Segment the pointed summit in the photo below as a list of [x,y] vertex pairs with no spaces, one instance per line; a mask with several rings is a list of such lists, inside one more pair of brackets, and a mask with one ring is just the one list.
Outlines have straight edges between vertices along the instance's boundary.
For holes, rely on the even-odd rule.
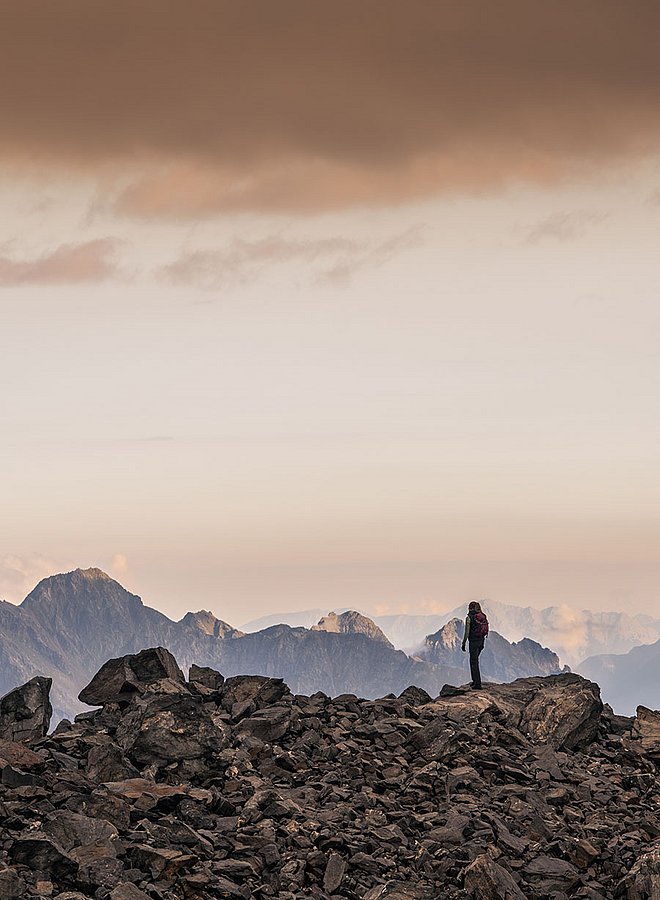
[[179,624],[192,628],[214,637],[221,639],[229,639],[243,636],[244,633],[216,617],[212,612],[205,610],[201,610],[197,612],[189,612],[180,620]]
[[54,610],[67,608],[72,605],[103,606],[129,603],[142,605],[140,598],[132,594],[100,568],[92,567],[85,569],[79,568],[69,572],[58,574],[42,579],[24,600],[20,606],[30,610],[47,605]]
[[334,612],[330,612],[327,616],[322,617],[316,625],[312,626],[311,630],[347,634],[363,634],[372,639],[386,644],[390,647],[394,647],[379,627],[369,618],[355,611],[350,610],[338,615]]

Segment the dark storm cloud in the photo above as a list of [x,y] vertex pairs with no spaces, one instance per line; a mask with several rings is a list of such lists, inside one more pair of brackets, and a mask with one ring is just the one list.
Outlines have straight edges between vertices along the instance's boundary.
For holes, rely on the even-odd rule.
[[3,160],[41,173],[57,165],[133,172],[134,182],[118,197],[118,207],[133,214],[208,215],[220,210],[320,210],[361,203],[402,201],[448,188],[482,188],[510,179],[549,181],[578,166],[592,166],[657,151],[660,128],[660,56],[657,52],[660,5],[643,0],[581,0],[550,3],[545,0],[442,0],[240,0],[139,0],[57,0],[5,0],[0,6],[0,113]]

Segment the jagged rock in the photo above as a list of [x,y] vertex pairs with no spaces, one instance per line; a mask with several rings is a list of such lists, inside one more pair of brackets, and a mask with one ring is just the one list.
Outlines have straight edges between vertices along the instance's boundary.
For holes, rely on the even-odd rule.
[[422,705],[431,702],[432,698],[426,691],[421,688],[411,685],[404,690],[399,696],[400,699],[414,706]]
[[486,854],[481,854],[466,868],[464,886],[468,895],[479,900],[528,900],[509,873]]
[[260,710],[247,718],[242,719],[236,728],[236,734],[250,734],[261,741],[266,742],[272,742],[281,738],[285,735],[289,728],[292,717],[291,708],[286,706],[276,706]]
[[110,895],[110,900],[151,900],[150,896],[136,887],[135,885],[129,882],[124,882],[113,889]]
[[58,878],[66,879],[77,873],[78,865],[63,849],[59,844],[42,831],[35,831],[18,837],[10,848],[9,854],[13,863],[24,865],[39,873],[49,873]]
[[81,701],[93,706],[132,700],[136,693],[143,693],[150,685],[167,679],[177,685],[185,686],[185,679],[174,658],[168,651],[161,647],[141,651],[136,654],[110,660],[103,665],[87,686],[83,688],[79,695]]
[[49,697],[52,679],[39,676],[33,678],[25,684],[9,692],[0,699],[0,738],[17,742],[27,742],[37,740],[47,733],[52,713]]
[[37,753],[29,749],[26,745],[12,740],[0,739],[0,767],[9,764],[28,771],[41,769],[45,764],[44,757]]
[[603,707],[598,686],[575,674],[565,674],[544,679],[535,695],[525,707],[520,725],[522,730],[528,734],[536,741],[546,742],[557,748],[572,749],[586,745],[591,742],[597,733],[601,714]]
[[334,893],[340,886],[343,879],[346,866],[345,860],[337,853],[332,853],[328,859],[325,870],[323,880],[323,887],[329,893]]
[[278,702],[290,693],[288,687],[281,678],[274,678],[258,675],[248,675],[246,676],[234,676],[225,680],[221,693],[221,700],[223,707],[235,716]]
[[212,691],[219,691],[222,687],[225,680],[223,675],[210,667],[201,667],[196,665],[192,665],[189,670],[189,681],[196,685],[201,685]]
[[[118,837],[118,831],[113,825],[102,819],[98,819],[64,810],[60,810],[56,815],[49,816],[43,827],[43,831],[53,839],[62,848],[67,852],[76,847],[102,843],[109,845],[116,844]],[[116,855],[116,848],[113,848],[112,855]]]
[[658,900],[660,896],[660,846],[644,854],[635,862],[630,872],[623,881],[617,892],[617,896],[622,896],[629,900]]
[[145,694],[133,703],[117,729],[116,737],[121,748],[137,766],[145,766],[151,763],[158,765],[199,758],[216,754],[228,745],[228,730],[221,713],[216,710],[208,710],[191,696]]
[[642,706],[637,706],[637,713],[632,725],[632,732],[633,736],[639,739],[642,747],[646,752],[650,754],[660,762],[660,711],[655,711]]

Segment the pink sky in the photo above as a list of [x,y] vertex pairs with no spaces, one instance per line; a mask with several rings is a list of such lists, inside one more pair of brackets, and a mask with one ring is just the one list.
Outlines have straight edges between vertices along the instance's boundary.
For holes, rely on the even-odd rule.
[[17,602],[44,573],[97,564],[170,615],[204,606],[236,624],[273,609],[355,605],[363,609],[448,608],[474,595],[536,605],[555,603],[657,611],[660,546],[658,291],[660,68],[656,46],[660,12],[648,3],[424,3],[191,2],[167,4],[71,0],[48,4],[5,2],[0,39],[0,298],[3,513],[0,529],[0,595]]

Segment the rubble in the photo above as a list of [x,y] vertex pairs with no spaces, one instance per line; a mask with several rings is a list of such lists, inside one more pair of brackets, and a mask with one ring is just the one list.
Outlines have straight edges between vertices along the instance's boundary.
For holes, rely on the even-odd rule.
[[282,680],[255,675],[226,678],[208,668],[192,667],[187,682],[167,651],[160,647],[105,664],[81,694],[102,707],[60,724],[50,736],[38,728],[28,741],[0,740],[0,897],[94,900],[294,900],[298,898],[383,900],[475,898],[479,900],[657,899],[660,847],[657,725],[659,713],[641,708],[627,728],[601,704],[597,686],[572,673],[524,679],[505,685],[486,685],[481,692],[449,687],[435,698],[412,686],[399,695],[368,701],[355,696],[293,695]]

